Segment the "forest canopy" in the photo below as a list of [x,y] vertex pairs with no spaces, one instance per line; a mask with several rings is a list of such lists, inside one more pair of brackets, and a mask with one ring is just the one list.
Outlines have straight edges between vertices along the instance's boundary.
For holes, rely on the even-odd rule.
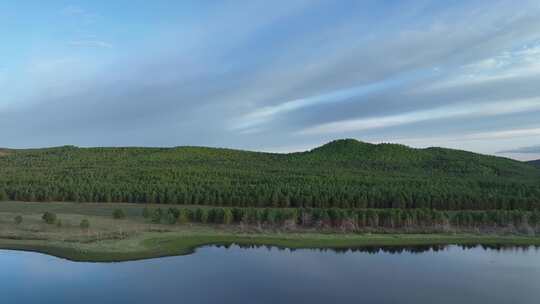
[[540,160],[536,160],[532,161],[528,162],[528,163],[538,167],[540,168]]
[[0,157],[0,200],[35,201],[122,202],[250,207],[347,208],[423,208],[443,210],[486,210],[493,209],[512,210],[516,209],[531,210],[540,209],[540,170],[529,164],[508,159],[440,148],[415,149],[397,144],[371,144],[349,139],[335,141],[306,152],[284,154],[264,153],[225,149],[197,147],[153,148],[81,148],[70,146],[40,149],[2,150]]

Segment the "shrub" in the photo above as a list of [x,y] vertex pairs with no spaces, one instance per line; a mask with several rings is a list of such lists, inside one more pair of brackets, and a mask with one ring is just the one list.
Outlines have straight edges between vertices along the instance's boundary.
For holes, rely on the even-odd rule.
[[166,222],[171,225],[175,224],[177,220],[176,215],[175,217],[174,213],[168,212],[166,216]]
[[168,208],[167,213],[173,214],[172,215],[176,218],[178,218],[180,214],[180,209],[176,208]]
[[224,213],[224,212],[223,208],[216,208],[214,209],[213,210],[212,223],[223,223]]
[[144,207],[142,211],[142,214],[143,218],[147,219],[151,216],[150,209],[148,207]]
[[200,218],[200,222],[203,223],[208,223],[209,215],[208,210],[204,208],[200,209],[201,211]]
[[151,219],[153,223],[160,223],[162,216],[163,212],[162,212],[161,208],[158,208],[157,210],[156,208],[152,214],[152,218]]
[[275,209],[269,209],[267,214],[266,217],[269,224],[276,224],[278,220],[278,215]]
[[121,209],[115,209],[113,212],[113,218],[116,219],[124,219],[126,217],[124,211]]
[[62,227],[62,222],[59,218],[56,222],[56,226],[59,228]]
[[185,214],[185,216],[189,222],[191,222],[195,221],[195,214],[194,210],[187,208],[185,210],[184,208]]
[[189,222],[189,217],[188,210],[186,209],[180,209],[179,212],[178,221],[180,224],[184,224]]
[[90,225],[90,223],[87,219],[83,219],[80,224],[80,228],[83,229],[89,229]]
[[22,216],[18,215],[16,216],[15,216],[14,220],[15,224],[19,225],[20,224],[24,221],[23,220]]
[[56,221],[56,214],[55,214],[51,212],[45,212],[42,217],[43,221],[48,224],[54,224]]
[[224,213],[223,219],[223,223],[227,225],[231,224],[233,221],[233,214],[230,208],[225,208]]
[[196,222],[201,222],[202,212],[201,208],[196,208],[198,209],[195,209],[193,216],[193,221]]
[[8,196],[4,190],[0,189],[0,201],[4,201],[8,200]]

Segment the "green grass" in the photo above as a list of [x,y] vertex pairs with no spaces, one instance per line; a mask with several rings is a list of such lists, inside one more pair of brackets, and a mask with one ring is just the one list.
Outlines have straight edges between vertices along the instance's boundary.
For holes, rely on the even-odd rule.
[[381,235],[331,235],[311,233],[303,234],[239,234],[210,229],[205,232],[186,230],[182,233],[145,233],[132,238],[115,241],[107,241],[87,243],[51,242],[39,240],[0,240],[0,248],[7,249],[35,251],[76,261],[109,262],[135,260],[160,257],[191,254],[199,247],[209,245],[229,245],[233,244],[246,245],[265,245],[283,248],[302,249],[329,248],[335,249],[344,248],[400,246],[437,245],[455,244],[460,245],[540,245],[540,238],[515,236],[450,235],[437,234],[433,235],[401,235],[397,234]]
[[[303,232],[261,231],[237,226],[179,225],[152,224],[145,221],[140,214],[145,205],[125,204],[32,203],[2,202],[0,206],[0,248],[5,249],[36,251],[76,261],[92,261],[107,262],[133,260],[192,253],[198,247],[212,244],[221,245],[237,244],[246,245],[267,245],[288,248],[349,248],[371,246],[405,246],[454,244],[471,245],[475,244],[498,245],[540,245],[540,238],[509,235],[505,236],[468,234],[370,234]],[[44,211],[55,212],[62,221],[62,226],[48,225],[41,220],[41,216]],[[121,206],[128,218],[121,220],[112,220],[112,211]],[[79,226],[82,219],[88,219],[91,225],[89,230],[83,230]],[[23,215],[23,222],[18,226],[13,219],[17,215]],[[151,208],[160,207],[155,205],[147,205]]]

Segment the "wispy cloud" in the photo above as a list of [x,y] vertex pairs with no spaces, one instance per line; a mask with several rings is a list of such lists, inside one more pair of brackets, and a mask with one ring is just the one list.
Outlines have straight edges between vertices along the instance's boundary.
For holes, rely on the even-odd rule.
[[[59,12],[58,7],[29,4],[38,16],[19,13],[20,7],[13,0],[4,6],[28,25],[0,33],[12,41],[0,49],[0,58],[10,58],[4,78],[0,104],[11,104],[0,109],[0,137],[5,145],[24,146],[73,144],[82,145],[212,145],[256,149],[262,148],[290,150],[294,147],[310,147],[338,137],[350,136],[375,142],[427,138],[422,144],[448,145],[492,153],[534,143],[540,108],[540,30],[540,7],[537,0],[522,0],[519,6],[507,1],[482,1],[429,3],[425,1],[341,1],[333,3],[312,0],[225,2],[210,6],[199,1],[133,1],[128,11],[120,11],[116,1],[79,1]],[[429,77],[417,77],[418,71],[428,71]],[[19,37],[40,37],[32,40]]]
[[540,97],[535,99],[521,100],[470,105],[464,104],[448,107],[440,107],[434,109],[410,112],[396,115],[363,118],[340,121],[327,123],[307,128],[297,133],[301,135],[310,135],[336,133],[342,133],[362,131],[374,129],[392,127],[421,122],[445,119],[460,118],[474,118],[485,117],[540,110]]
[[276,105],[264,107],[244,115],[234,123],[232,129],[235,130],[244,130],[269,121],[282,114],[308,107],[323,104],[330,104],[349,101],[354,98],[354,100],[367,95],[406,83],[406,79],[396,78],[375,83],[336,91],[316,96],[308,97],[289,101]]
[[529,128],[525,129],[517,129],[497,131],[486,132],[482,132],[469,134],[463,136],[462,139],[467,140],[491,139],[512,139],[520,137],[540,136],[540,128]]
[[510,150],[506,150],[498,152],[498,153],[503,154],[511,154],[515,153],[524,154],[540,154],[540,145],[538,145],[534,146],[522,147]]
[[78,16],[82,15],[87,14],[87,11],[82,8],[78,6],[72,5],[71,5],[63,8],[61,12],[65,15],[72,16]]
[[76,22],[80,25],[86,26],[93,25],[99,20],[101,19],[101,15],[92,10],[84,8],[80,6],[71,5],[65,7],[61,9],[60,14],[67,19],[72,20]]
[[94,40],[80,40],[76,41],[72,41],[68,43],[70,46],[77,47],[85,47],[104,48],[113,48],[112,44],[109,43],[104,41]]
[[531,45],[524,45],[517,49],[506,51],[496,56],[483,59],[460,67],[454,74],[440,82],[436,82],[431,85],[421,88],[421,90],[431,90],[452,88],[457,89],[461,86],[471,86],[495,81],[504,80],[520,77],[536,76],[540,75],[540,43],[535,43]]

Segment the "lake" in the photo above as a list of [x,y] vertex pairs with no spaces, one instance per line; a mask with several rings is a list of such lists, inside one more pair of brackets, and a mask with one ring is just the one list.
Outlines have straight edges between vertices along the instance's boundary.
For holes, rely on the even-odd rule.
[[203,303],[443,303],[506,303],[538,303],[540,296],[540,250],[534,247],[493,249],[480,247],[466,248],[455,246],[396,248],[368,248],[336,252],[331,250],[294,250],[261,247],[257,248],[223,247],[201,247],[193,255],[117,263],[87,263],[73,262],[37,253],[0,250],[0,276],[2,303]]

